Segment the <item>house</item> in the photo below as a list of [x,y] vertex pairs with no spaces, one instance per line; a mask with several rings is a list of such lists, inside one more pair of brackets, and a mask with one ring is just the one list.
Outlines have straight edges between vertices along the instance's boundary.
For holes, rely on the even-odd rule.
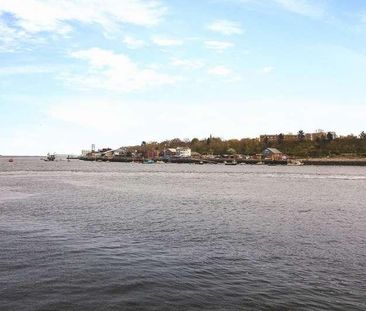
[[191,149],[187,147],[177,147],[176,150],[176,156],[179,157],[188,158],[186,157],[191,157]]
[[149,159],[153,159],[158,158],[160,153],[159,150],[148,150],[144,152],[144,157]]
[[164,158],[168,158],[176,156],[177,152],[178,151],[174,148],[168,148],[164,150]]
[[287,156],[282,153],[282,152],[275,148],[268,148],[263,151],[263,156],[265,159],[269,159],[274,161],[277,160],[286,160],[287,158]]

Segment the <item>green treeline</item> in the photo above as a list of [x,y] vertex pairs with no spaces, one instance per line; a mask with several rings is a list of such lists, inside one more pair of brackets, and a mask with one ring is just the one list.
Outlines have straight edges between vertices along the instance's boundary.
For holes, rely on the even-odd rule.
[[178,138],[161,142],[144,142],[139,146],[129,147],[133,149],[141,150],[142,146],[144,150],[163,150],[167,148],[188,147],[192,149],[192,152],[196,152],[200,154],[213,154],[218,155],[229,154],[238,154],[249,155],[260,154],[266,148],[277,148],[282,152],[290,156],[301,157],[353,156],[366,157],[366,135],[363,131],[358,137],[351,135],[344,137],[333,139],[332,135],[325,135],[314,140],[306,140],[302,134],[303,132],[299,130],[298,139],[291,141],[286,141],[283,134],[279,134],[277,140],[273,141],[254,139],[249,138],[224,140],[218,137],[211,137],[203,139],[195,138],[191,140],[188,139],[182,140]]
[[306,157],[349,156],[357,156],[366,157],[366,139],[362,139],[355,137],[350,137],[338,138],[334,139],[320,138],[313,141],[297,141],[287,142],[285,141],[281,142],[269,143],[271,147],[277,148],[287,155],[291,156],[302,157]]

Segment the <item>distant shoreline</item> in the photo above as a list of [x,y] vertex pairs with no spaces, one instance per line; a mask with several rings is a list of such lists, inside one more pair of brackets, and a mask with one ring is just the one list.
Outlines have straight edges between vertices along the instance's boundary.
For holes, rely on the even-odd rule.
[[[297,164],[309,166],[313,165],[328,166],[366,166],[366,158],[346,158],[342,159],[338,158],[309,158],[305,159],[295,159],[294,161],[290,160],[281,160],[261,159],[263,160],[255,159],[235,159],[236,164],[242,164],[255,165],[259,164],[272,165],[292,165]],[[157,158],[155,161],[167,163],[184,164],[224,164],[228,162],[230,163],[234,159],[229,159],[221,158],[223,159],[188,158],[173,158],[168,160],[166,159]],[[121,162],[127,163],[136,162],[140,163],[144,161],[140,157],[139,159],[129,158],[115,158],[113,159],[101,158],[96,161],[106,162]],[[95,161],[97,159],[85,158],[80,158],[80,160],[89,161]]]
[[[366,158],[338,158],[299,158],[294,160],[307,166],[366,166]],[[230,162],[233,159],[219,159],[189,158],[177,158],[168,160],[159,158],[154,160],[157,161],[166,163],[185,164],[225,164],[226,160]],[[291,164],[291,161],[283,160],[275,160],[265,159],[261,160],[253,159],[236,159],[237,164],[243,164],[254,165],[258,164],[275,165],[284,165]],[[105,162],[112,162],[129,163],[136,162],[140,163],[143,162],[142,159],[127,158],[109,159],[103,158],[105,159],[98,159],[98,161]],[[34,155],[0,155],[0,159],[21,158],[45,158],[44,156]],[[93,159],[79,157],[78,160],[87,161],[96,161]],[[61,157],[62,161],[67,158]]]

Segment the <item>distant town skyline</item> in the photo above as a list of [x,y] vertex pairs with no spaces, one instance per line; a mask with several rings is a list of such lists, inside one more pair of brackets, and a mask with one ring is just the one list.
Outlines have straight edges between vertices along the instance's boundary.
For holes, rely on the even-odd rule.
[[265,134],[312,132],[319,128],[342,135],[358,135],[365,129],[366,109],[365,105],[366,91],[364,85],[366,69],[366,4],[363,0],[345,1],[307,0],[210,0],[194,1],[165,0],[83,1],[0,0],[0,154],[39,155],[51,152],[76,154],[92,145],[114,147],[138,144],[142,141],[160,141],[173,138],[204,138],[211,134],[225,139],[255,137]]

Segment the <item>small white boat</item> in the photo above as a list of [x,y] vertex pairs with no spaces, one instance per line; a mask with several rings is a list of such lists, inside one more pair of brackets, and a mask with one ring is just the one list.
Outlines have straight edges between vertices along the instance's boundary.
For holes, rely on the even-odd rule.
[[234,161],[227,161],[229,162],[225,161],[224,164],[227,165],[237,165],[238,164],[236,160],[232,160]]

